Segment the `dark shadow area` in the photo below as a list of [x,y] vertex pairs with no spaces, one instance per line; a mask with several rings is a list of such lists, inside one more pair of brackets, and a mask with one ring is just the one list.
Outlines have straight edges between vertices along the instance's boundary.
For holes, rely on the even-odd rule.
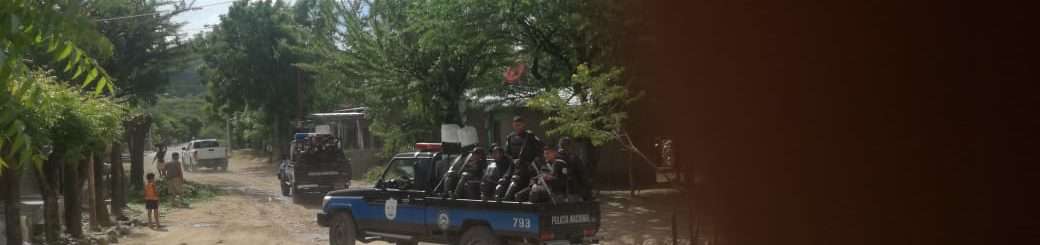
[[1003,3],[939,3],[920,1],[709,1],[650,3],[646,14],[652,21],[644,36],[632,37],[631,60],[632,86],[645,91],[647,96],[632,107],[631,134],[644,136],[641,144],[650,145],[650,137],[668,136],[674,140],[678,161],[694,179],[689,186],[695,194],[687,200],[693,212],[689,219],[703,224],[696,234],[713,244],[1040,244],[1037,209],[1030,186],[1040,178],[1036,140],[1040,122],[1035,110],[1040,101],[1035,89],[1037,40],[1031,31],[1037,21],[1030,8]]
[[323,193],[317,192],[309,193],[295,193],[291,197],[292,203],[300,205],[309,209],[321,209],[321,204],[323,197]]

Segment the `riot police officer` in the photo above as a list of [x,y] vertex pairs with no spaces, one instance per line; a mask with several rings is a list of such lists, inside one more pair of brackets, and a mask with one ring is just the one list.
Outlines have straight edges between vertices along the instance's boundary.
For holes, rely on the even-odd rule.
[[511,167],[511,182],[504,196],[506,200],[514,200],[516,193],[530,184],[529,179],[537,174],[537,170],[533,167],[533,162],[538,155],[538,151],[544,147],[542,141],[530,131],[526,129],[526,122],[524,118],[520,116],[515,116],[512,122],[513,132],[506,136],[506,144],[505,151],[508,157],[513,158],[513,164]]
[[571,177],[568,164],[566,161],[560,158],[557,149],[553,147],[544,147],[543,150],[545,164],[540,166],[540,173],[536,176],[532,178],[530,186],[518,192],[516,197],[518,201],[543,202],[551,199],[557,201],[567,200],[568,187]]
[[591,198],[590,178],[587,166],[584,163],[578,155],[571,150],[571,138],[567,137],[564,137],[559,140],[557,149],[558,149],[559,158],[564,160],[567,164],[569,170],[568,173],[569,176],[567,185],[568,195],[568,199],[585,199],[587,200]]
[[455,198],[479,199],[481,195],[480,189],[484,171],[487,166],[486,153],[482,147],[475,147],[471,152],[469,157],[463,166],[462,169],[460,181],[457,185],[455,193]]
[[489,200],[499,199],[505,192],[509,184],[510,176],[507,174],[510,172],[513,162],[505,153],[504,149],[497,144],[493,144],[491,148],[491,157],[496,163],[494,169],[489,166],[485,169],[483,182],[481,184],[481,189],[482,199]]
[[508,156],[513,159],[518,159],[522,162],[530,162],[539,156],[539,150],[543,148],[544,144],[541,139],[532,132],[526,128],[526,122],[524,118],[520,116],[515,116],[512,121],[512,127],[515,131],[507,135],[505,141],[505,150]]

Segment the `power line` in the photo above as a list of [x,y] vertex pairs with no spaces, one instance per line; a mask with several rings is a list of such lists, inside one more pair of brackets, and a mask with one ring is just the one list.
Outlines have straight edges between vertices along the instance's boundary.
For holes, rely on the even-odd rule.
[[[125,16],[114,17],[94,20],[94,21],[99,22],[104,22],[114,20],[118,20],[134,18],[153,15],[165,12],[170,12],[175,10],[160,10],[162,11],[157,11],[149,13]],[[226,1],[206,4],[195,7],[189,7],[186,11],[194,11],[204,9],[204,8],[224,4],[235,2],[234,0]]]

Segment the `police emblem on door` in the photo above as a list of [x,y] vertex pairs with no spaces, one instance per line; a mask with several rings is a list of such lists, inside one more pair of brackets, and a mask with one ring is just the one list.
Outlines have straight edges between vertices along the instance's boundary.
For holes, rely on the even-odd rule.
[[391,198],[386,201],[384,208],[385,213],[385,217],[389,220],[393,220],[396,218],[397,206],[397,200]]
[[450,226],[450,219],[448,214],[447,211],[442,209],[439,213],[437,221],[437,226],[442,230],[447,230]]

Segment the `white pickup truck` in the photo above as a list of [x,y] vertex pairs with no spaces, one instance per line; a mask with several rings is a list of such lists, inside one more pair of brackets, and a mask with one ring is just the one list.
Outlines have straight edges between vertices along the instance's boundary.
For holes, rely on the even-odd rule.
[[225,147],[221,147],[217,140],[213,139],[204,139],[200,140],[191,140],[184,148],[183,146],[181,155],[182,161],[187,171],[194,171],[199,167],[206,167],[216,169],[223,171],[227,171],[229,153]]

